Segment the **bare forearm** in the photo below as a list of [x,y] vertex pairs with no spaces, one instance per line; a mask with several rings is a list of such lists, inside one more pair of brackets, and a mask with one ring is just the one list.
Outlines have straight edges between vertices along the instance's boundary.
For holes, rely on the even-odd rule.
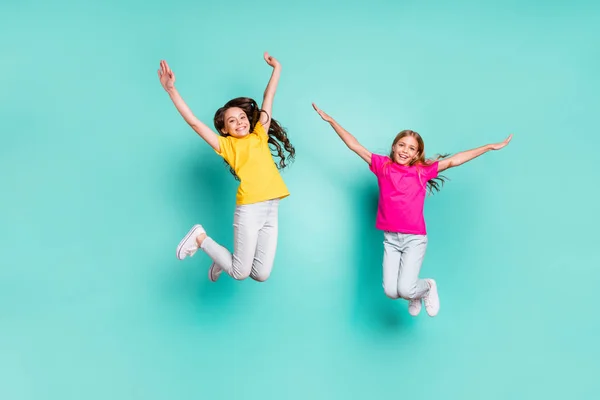
[[491,150],[491,145],[488,144],[477,148],[457,153],[449,158],[447,160],[449,164],[448,167],[455,167],[461,165],[478,157]]
[[279,66],[274,68],[273,69],[273,70],[269,81],[265,90],[263,98],[266,100],[270,99],[272,101],[275,95],[279,81],[281,73],[281,67]]
[[325,121],[329,123],[338,135],[346,145],[346,146],[359,156],[366,162],[371,166],[372,158],[372,153],[367,149],[360,144],[356,138],[342,127],[332,118],[324,112],[317,107],[314,103],[312,103],[313,107],[321,117]]
[[217,136],[209,127],[198,119],[187,105],[177,90],[173,87],[167,91],[176,108],[180,114],[193,130],[211,146],[216,150],[219,151],[220,147]]
[[356,138],[346,130],[336,121],[332,119],[331,121],[328,121],[332,127],[338,135],[347,146],[349,148],[354,151],[355,151],[360,144]]
[[261,112],[260,122],[264,125],[266,130],[268,130],[270,125],[270,120],[272,113],[274,98],[277,88],[281,72],[281,66],[277,66],[273,68],[272,74],[265,90],[263,97],[262,109],[266,112],[266,115]]
[[187,105],[179,93],[175,87],[167,91],[173,103],[180,114],[189,125],[194,126],[201,122],[196,118],[191,110]]

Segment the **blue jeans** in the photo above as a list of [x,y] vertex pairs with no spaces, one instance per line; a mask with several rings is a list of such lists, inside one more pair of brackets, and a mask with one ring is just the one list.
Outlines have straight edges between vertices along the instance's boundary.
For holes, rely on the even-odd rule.
[[384,237],[383,280],[383,286],[385,294],[392,299],[403,298],[409,300],[419,299],[425,296],[429,290],[429,284],[423,279],[419,279],[419,274],[426,251],[428,240],[426,235],[416,235],[391,232],[385,231]]
[[210,237],[206,237],[202,244],[201,248],[219,267],[236,280],[241,280],[250,277],[258,281],[265,281],[270,276],[276,252],[278,235],[278,210],[280,198],[256,203],[236,206],[234,217],[234,250],[233,255],[225,248],[217,243]]

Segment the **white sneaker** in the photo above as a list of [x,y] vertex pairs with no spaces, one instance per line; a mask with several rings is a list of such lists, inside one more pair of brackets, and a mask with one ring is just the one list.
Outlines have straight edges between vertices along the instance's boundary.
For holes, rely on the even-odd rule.
[[408,307],[409,314],[412,316],[418,316],[421,311],[422,307],[422,303],[421,299],[413,299],[415,300],[410,300]]
[[178,259],[182,260],[188,256],[193,256],[198,249],[198,246],[196,240],[197,236],[205,232],[201,225],[195,224],[190,230],[178,245],[176,254]]
[[432,279],[426,279],[430,287],[428,294],[423,298],[425,305],[426,310],[429,316],[433,317],[437,315],[439,311],[440,305],[439,299],[436,282]]
[[223,269],[213,262],[208,272],[209,280],[213,282],[216,282],[223,271]]

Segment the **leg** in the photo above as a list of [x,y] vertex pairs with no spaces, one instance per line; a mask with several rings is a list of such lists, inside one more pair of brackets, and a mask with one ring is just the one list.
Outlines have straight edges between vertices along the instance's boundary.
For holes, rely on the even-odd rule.
[[398,278],[401,265],[401,257],[402,253],[400,251],[398,239],[398,234],[393,232],[384,232],[384,246],[383,269],[383,286],[386,296],[392,299],[396,299],[399,297],[398,288]]
[[220,268],[236,280],[246,279],[250,274],[252,267],[252,262],[254,255],[258,238],[258,233],[261,225],[260,216],[255,212],[256,206],[253,204],[247,205],[237,206],[234,216],[234,253],[232,254],[225,248],[217,243],[211,237],[206,237],[201,243],[201,247],[213,260],[218,268]]
[[402,258],[400,271],[398,277],[398,290],[400,297],[409,300],[415,300],[423,298],[429,292],[429,285],[425,279],[419,279],[419,274],[425,254],[427,246],[427,237],[424,235],[403,235],[402,246],[403,253]]
[[265,225],[260,230],[258,236],[258,240],[251,273],[251,278],[262,283],[269,278],[272,270],[276,252],[278,237],[278,215],[279,199],[268,201],[268,207]]

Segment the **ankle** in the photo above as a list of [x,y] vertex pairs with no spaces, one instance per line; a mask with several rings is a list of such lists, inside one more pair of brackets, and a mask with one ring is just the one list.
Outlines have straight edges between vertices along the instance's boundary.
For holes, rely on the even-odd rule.
[[202,233],[196,237],[196,242],[199,248],[201,246],[203,242],[206,238],[207,237],[206,233]]

